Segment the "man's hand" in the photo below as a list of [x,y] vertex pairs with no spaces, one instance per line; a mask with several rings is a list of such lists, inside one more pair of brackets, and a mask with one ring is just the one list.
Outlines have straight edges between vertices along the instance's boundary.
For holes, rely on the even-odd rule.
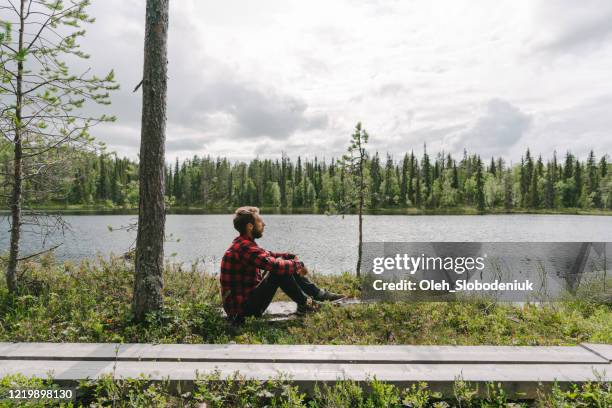
[[298,275],[302,276],[302,277],[307,275],[309,272],[308,268],[305,266],[303,266],[297,271]]

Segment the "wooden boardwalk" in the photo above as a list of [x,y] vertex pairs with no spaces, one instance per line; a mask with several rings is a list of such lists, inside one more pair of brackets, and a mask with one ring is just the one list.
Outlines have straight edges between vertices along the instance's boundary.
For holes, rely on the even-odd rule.
[[459,378],[474,383],[493,381],[502,383],[508,390],[534,396],[539,382],[545,386],[554,383],[578,383],[591,380],[611,381],[612,377],[612,345],[598,344],[583,344],[578,346],[540,347],[489,346],[424,346],[402,345],[393,346],[313,345],[241,345],[233,344],[211,345],[160,344],[58,343],[0,343],[0,377],[8,374],[19,373],[29,376],[47,377],[49,373],[58,381],[65,382],[98,377],[104,374],[113,374],[117,377],[134,377],[143,374],[154,380],[167,379],[189,385],[196,377],[196,371],[202,375],[217,370],[225,377],[237,371],[249,378],[263,380],[285,373],[299,385],[307,389],[317,382],[331,382],[344,379],[363,381],[374,377],[403,386],[426,380],[433,389],[450,392],[454,381]]

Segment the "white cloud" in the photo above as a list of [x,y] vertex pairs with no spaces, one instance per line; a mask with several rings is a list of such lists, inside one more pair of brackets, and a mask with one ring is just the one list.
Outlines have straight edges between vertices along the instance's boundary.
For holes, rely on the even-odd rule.
[[568,150],[580,157],[586,158],[590,150],[594,150],[598,156],[612,152],[612,139],[610,135],[612,127],[612,95],[602,97],[598,97],[566,107],[545,112],[534,123],[527,136],[517,144],[513,152],[515,157],[525,151],[528,146],[537,154],[541,154],[545,157],[550,155],[553,149],[560,153]]
[[483,110],[473,123],[466,128],[446,136],[444,140],[445,150],[454,153],[460,153],[464,148],[471,152],[475,152],[484,157],[495,155],[507,155],[509,149],[520,140],[529,128],[532,118],[505,100],[493,99],[486,103]]
[[533,18],[533,34],[529,42],[536,52],[555,54],[575,53],[582,54],[590,52],[594,48],[604,45],[609,40],[612,33],[612,2],[605,0],[582,0],[578,8],[573,0],[540,0],[535,3]]
[[[301,2],[296,0],[206,2],[187,0],[171,3],[169,42],[168,157],[210,154],[246,159],[255,155],[341,155],[356,122],[361,121],[372,136],[370,148],[385,152],[420,151],[424,142],[433,153],[438,149],[461,151],[465,147],[483,155],[505,155],[516,160],[527,145],[544,153],[561,150],[581,139],[581,144],[609,150],[611,145],[590,140],[601,137],[608,123],[605,108],[595,109],[592,101],[607,101],[612,93],[612,4],[607,0],[588,0],[576,6],[569,0],[510,1],[460,0],[454,2],[351,0]],[[101,127],[97,134],[119,153],[137,156],[142,94],[131,91],[141,78],[144,14],[144,0],[107,0],[94,2],[90,13],[98,19],[89,29],[82,47],[93,56],[82,67],[91,65],[102,74],[113,67],[123,89],[112,96],[114,104],[103,112],[117,114],[118,122]],[[245,139],[253,143],[252,151],[244,150]]]

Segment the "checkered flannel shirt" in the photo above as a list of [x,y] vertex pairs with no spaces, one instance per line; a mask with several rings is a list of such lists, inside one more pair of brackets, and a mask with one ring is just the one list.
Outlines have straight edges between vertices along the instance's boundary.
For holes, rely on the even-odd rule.
[[253,240],[241,235],[234,239],[231,245],[225,252],[221,262],[220,280],[221,284],[221,294],[223,301],[223,308],[229,317],[243,316],[243,307],[251,292],[262,280],[261,270],[283,275],[296,273],[304,264],[300,261],[293,259],[293,255],[286,253],[277,253],[268,251],[260,247]]

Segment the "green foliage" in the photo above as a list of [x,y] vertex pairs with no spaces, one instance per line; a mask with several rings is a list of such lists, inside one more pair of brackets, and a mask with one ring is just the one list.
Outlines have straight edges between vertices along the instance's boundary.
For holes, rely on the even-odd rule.
[[15,391],[16,389],[25,390],[58,390],[60,387],[56,384],[54,384],[51,378],[44,379],[26,376],[19,374],[0,377],[0,406],[4,408],[15,407],[40,408],[49,407],[73,407],[73,403],[64,401],[64,402],[49,400],[21,400],[21,401],[5,399],[11,390]]
[[[469,345],[491,344],[508,345],[561,345],[585,342],[612,343],[612,302],[593,295],[602,291],[588,288],[562,302],[541,306],[529,305],[488,304],[483,301],[454,303],[392,303],[362,304],[344,307],[325,306],[321,312],[298,320],[271,323],[265,319],[252,319],[237,329],[229,325],[221,314],[218,276],[168,264],[165,272],[164,309],[149,316],[144,324],[134,324],[131,317],[131,302],[133,286],[132,262],[122,258],[98,259],[94,262],[86,261],[78,265],[70,263],[58,264],[50,258],[43,258],[40,263],[24,262],[19,273],[22,278],[17,295],[9,295],[4,284],[0,284],[0,341],[106,342],[197,343],[224,343],[235,341],[239,343],[320,344],[446,344]],[[322,287],[354,297],[359,297],[361,281],[353,275],[346,273],[335,276],[313,276],[313,280]],[[287,300],[286,296],[278,294],[276,300]]]
[[[472,385],[459,379],[454,382],[454,392],[448,395],[430,389],[427,383],[422,382],[403,388],[374,379],[359,383],[349,380],[340,380],[333,383],[315,384],[314,389],[308,394],[302,391],[288,378],[282,374],[264,381],[250,379],[239,372],[223,377],[218,370],[207,374],[198,373],[190,391],[183,392],[181,384],[174,386],[168,381],[153,381],[143,376],[136,378],[115,378],[111,375],[104,375],[97,379],[81,381],[77,386],[75,407],[195,407],[205,405],[211,408],[275,407],[282,408],[390,408],[398,407],[417,408],[493,408],[546,407],[565,408],[584,407],[603,408],[612,405],[612,388],[609,382],[599,381],[562,387],[555,383],[550,389],[539,388],[535,400],[524,401],[522,395],[509,395],[501,384],[489,383]],[[19,375],[0,377],[0,393],[17,388],[59,388],[49,379],[29,378]],[[1,407],[44,407],[53,406],[72,407],[73,403],[31,401],[27,403],[12,404],[8,402],[0,402]]]
[[132,322],[130,304],[133,287],[133,267],[129,261],[116,258],[108,260],[99,259],[95,262],[84,262],[77,266],[69,263],[58,265],[47,259],[41,264],[23,263],[24,272],[17,296],[9,295],[4,285],[0,287],[0,338],[5,339],[11,338],[15,341],[31,341],[36,338],[46,338],[46,341],[98,342],[182,342],[187,343],[222,342],[227,340],[228,327],[217,306],[220,302],[218,284],[216,279],[194,271],[185,271],[177,267],[168,267],[165,276],[165,308],[158,313],[149,316],[147,324],[138,325]]
[[111,375],[104,375],[95,380],[87,380],[80,382],[78,391],[81,395],[79,404],[94,407],[119,406],[126,407],[160,407],[169,406],[176,399],[171,395],[168,382],[167,381],[157,382],[150,381],[147,377],[143,376],[136,378],[115,378]]
[[70,159],[74,159],[82,152],[95,149],[89,129],[96,124],[113,121],[114,117],[105,115],[93,116],[81,111],[85,104],[110,105],[110,92],[119,88],[112,71],[102,78],[89,74],[89,68],[77,74],[72,73],[66,61],[90,57],[79,48],[78,39],[86,33],[80,26],[94,21],[85,13],[90,0],[73,0],[69,2],[21,0],[1,7],[5,31],[0,40],[0,150],[12,150],[12,155],[3,155],[0,167],[1,204],[11,209],[11,226],[9,259],[5,275],[11,293],[16,290],[16,266],[19,262],[19,249],[20,231],[24,225],[39,225],[42,233],[53,228],[45,225],[27,211],[42,202],[65,196],[66,179],[71,170]]
[[[89,195],[82,183],[89,174],[77,174],[84,152],[95,149],[90,131],[95,124],[114,121],[115,117],[104,114],[90,116],[82,111],[86,104],[97,105],[110,105],[110,91],[118,89],[113,70],[101,77],[89,74],[89,68],[74,74],[67,64],[68,60],[89,58],[80,48],[78,41],[86,32],[80,27],[94,21],[85,13],[90,1],[76,0],[71,2],[53,1],[35,1],[17,2],[15,7],[4,7],[3,33],[0,40],[0,133],[3,137],[0,143],[0,151],[10,150],[11,154],[0,154],[0,181],[3,205],[21,204],[26,208],[60,200],[87,203]],[[11,189],[19,184],[24,194],[18,198],[18,203],[12,203]],[[21,173],[17,180],[13,180],[16,163],[20,163]],[[102,185],[97,195],[107,197]],[[18,35],[19,30],[23,30],[23,36]],[[23,150],[23,155],[16,153]]]
[[[346,154],[338,162],[338,166],[341,171],[340,176],[347,182],[343,184],[342,195],[338,200],[333,207],[337,212],[342,213],[356,210],[361,212],[365,205],[365,198],[369,192],[376,195],[380,186],[380,179],[377,171],[371,170],[368,177],[367,167],[368,154],[366,148],[369,138],[367,131],[363,129],[361,123],[357,123],[354,133],[352,134]],[[371,162],[370,168],[378,168],[377,155]],[[368,178],[373,182],[368,189]]]
[[282,375],[266,381],[261,381],[249,379],[237,372],[228,378],[222,378],[219,371],[210,374],[198,377],[195,382],[193,396],[196,401],[205,403],[212,408],[237,407],[278,407],[289,408],[305,406],[305,394],[301,393],[298,388]]
[[538,407],[568,408],[581,407],[587,407],[602,408],[612,406],[612,382],[588,382],[581,385],[573,384],[567,389],[563,390],[559,386],[555,384],[550,393],[540,392],[537,404]]
[[423,382],[416,384],[414,384],[409,388],[406,391],[402,401],[403,405],[407,407],[418,408],[425,408],[434,404],[442,399],[442,394],[438,392],[432,392],[428,387],[427,383]]
[[[461,213],[520,211],[598,211],[612,209],[612,168],[604,155],[598,165],[590,167],[589,185],[578,195],[574,176],[577,160],[571,155],[571,176],[565,177],[565,167],[554,159],[546,164],[532,163],[531,167],[526,162],[505,168],[502,159],[495,161],[495,173],[481,164],[480,177],[478,170],[478,156],[466,156],[458,163],[450,156],[436,158],[434,165],[420,164],[413,154],[406,154],[402,163],[394,163],[389,155],[383,168],[376,153],[372,158],[366,158],[363,166],[364,206],[371,211],[382,210],[403,212],[438,211]],[[193,157],[166,167],[166,200],[173,207],[197,207],[207,209],[227,210],[242,205],[256,205],[269,208],[295,211],[345,213],[357,212],[359,199],[359,176],[350,172],[358,167],[345,161],[298,160],[294,162],[285,156],[282,160],[256,159],[248,163],[239,162],[231,163],[227,158]],[[31,199],[37,206],[46,208],[85,206],[95,208],[136,208],[138,203],[138,164],[131,160],[104,153],[98,156],[91,153],[71,151],[64,151],[57,154],[70,155],[73,159],[61,178],[61,188],[50,194],[32,195]],[[10,167],[9,149],[2,149],[7,144],[0,141],[0,163]],[[429,174],[431,186],[427,190],[425,174]],[[30,189],[42,188],[41,184],[31,184]],[[531,168],[535,176],[529,178],[528,173]]]

